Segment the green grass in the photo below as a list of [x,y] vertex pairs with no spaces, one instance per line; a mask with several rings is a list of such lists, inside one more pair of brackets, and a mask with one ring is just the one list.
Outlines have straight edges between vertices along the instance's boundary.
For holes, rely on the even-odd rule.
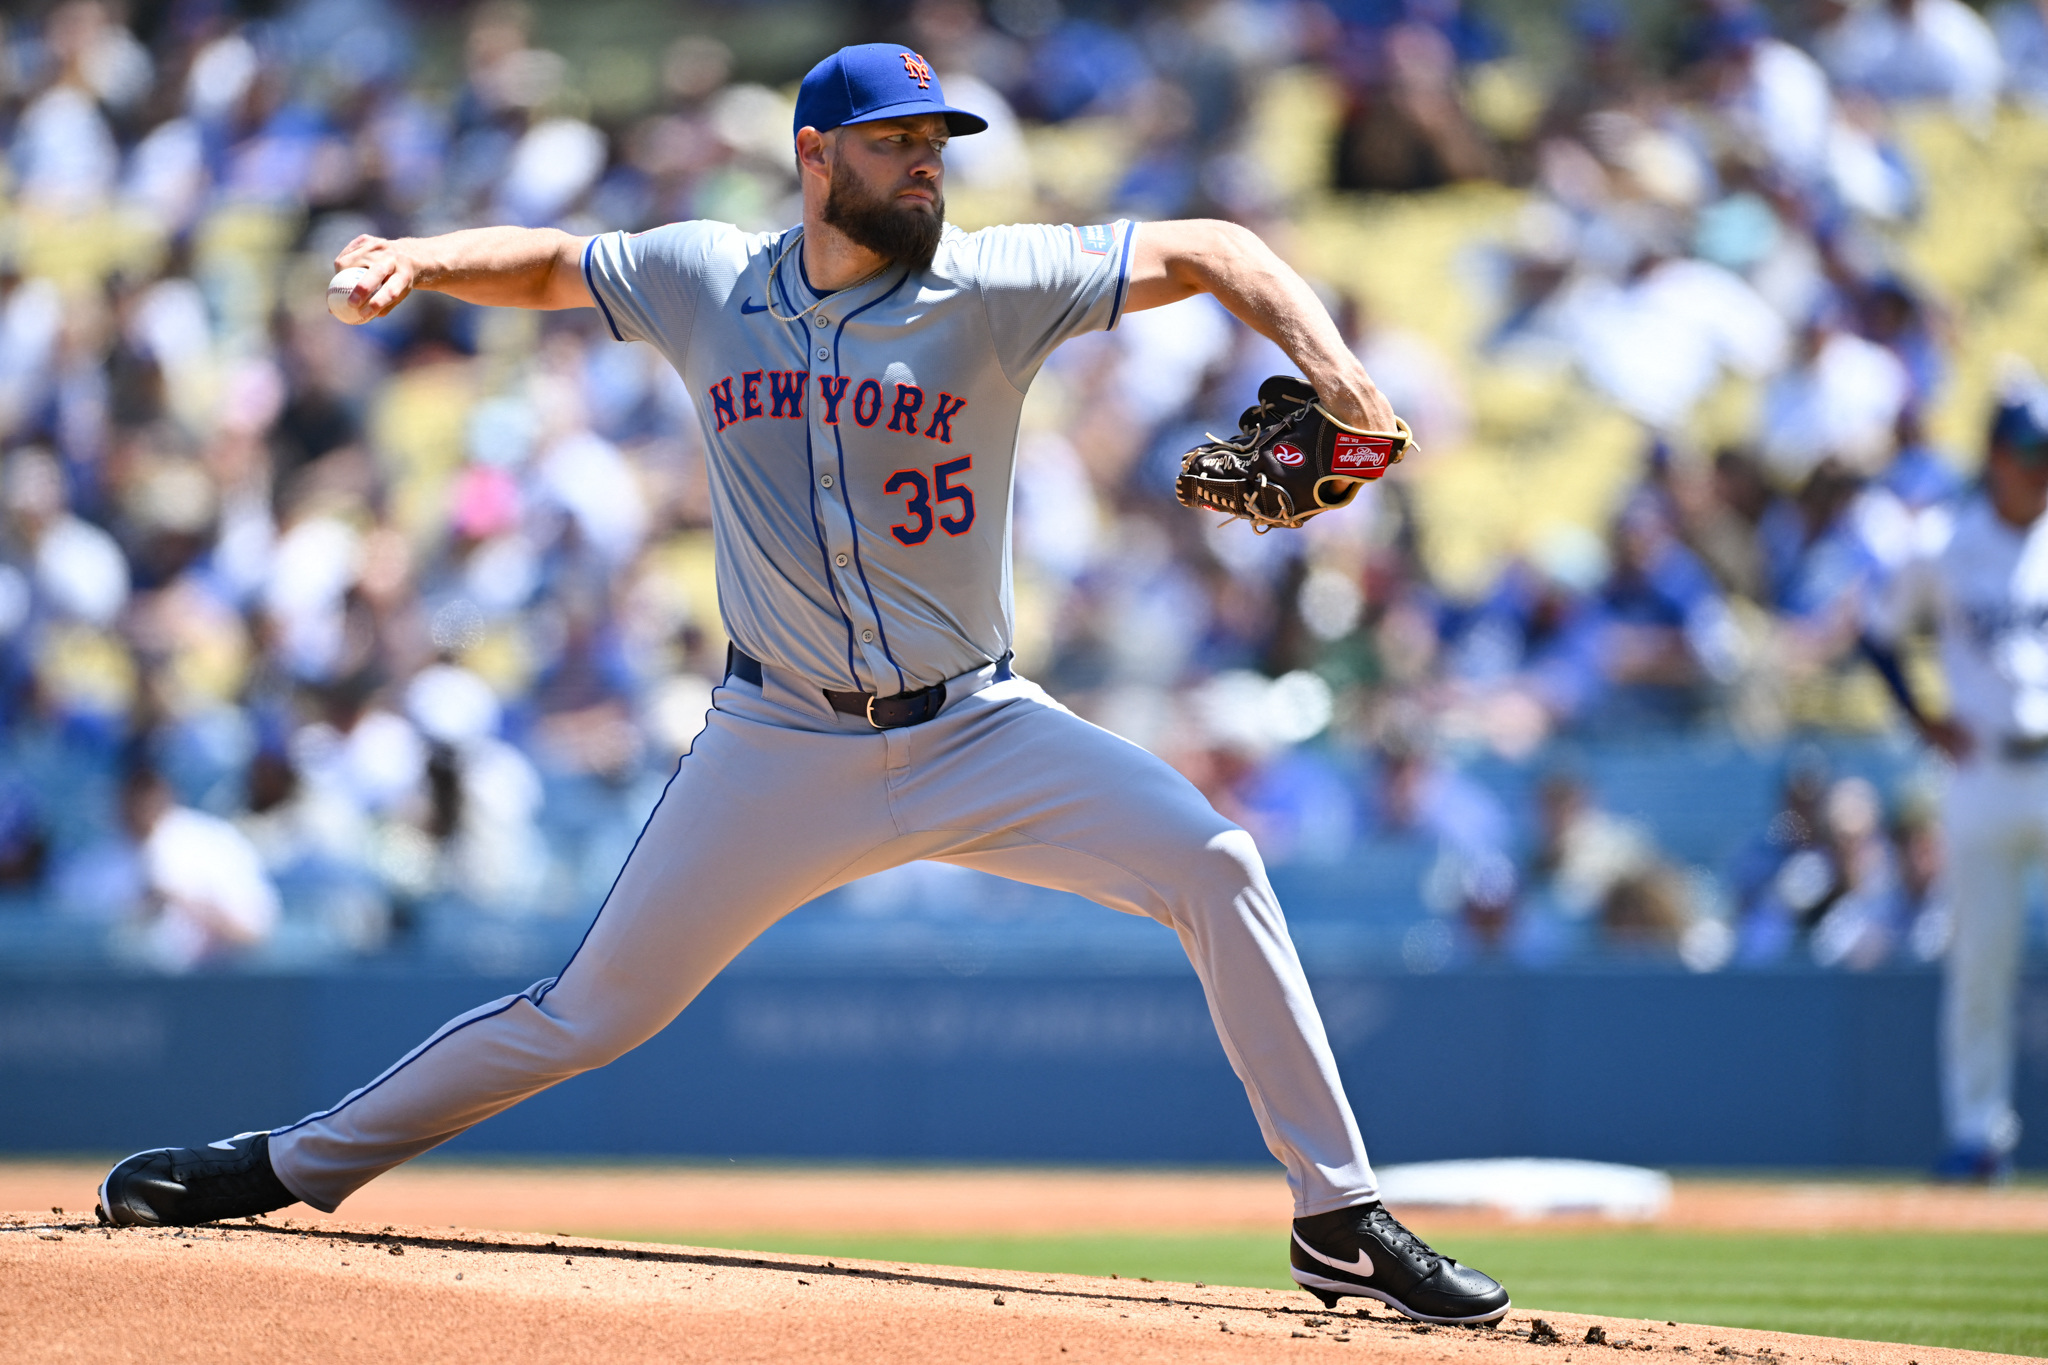
[[1594,1233],[1554,1237],[1498,1236],[1453,1239],[1445,1249],[1497,1275],[1523,1303],[1571,1311],[1674,1320],[2048,1356],[2048,1235],[1910,1234],[1742,1235],[1691,1233]]
[[[1486,1270],[1508,1285],[1518,1306],[1624,1317],[1663,1319],[2040,1356],[2048,1355],[2048,1236],[1952,1234],[1733,1235],[1630,1230],[1454,1236],[1438,1242],[1439,1249]],[[685,1243],[885,1261],[1132,1277],[1262,1287],[1288,1287],[1283,1239],[1272,1235],[995,1237],[754,1236],[705,1232],[663,1239]]]

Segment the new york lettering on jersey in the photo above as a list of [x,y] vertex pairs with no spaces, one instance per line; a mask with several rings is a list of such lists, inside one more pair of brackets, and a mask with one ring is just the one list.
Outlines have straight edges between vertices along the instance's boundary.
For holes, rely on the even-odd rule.
[[[814,380],[825,426],[839,426],[841,406],[848,386],[854,382],[851,376],[815,375],[807,371],[768,370],[729,375],[708,386],[705,394],[711,406],[710,419],[717,434],[740,422],[764,416],[795,421],[803,420],[806,384]],[[897,382],[889,406],[888,431],[917,435],[918,419],[924,403],[924,391],[916,385]],[[946,444],[952,444],[952,419],[968,402],[942,390],[925,422],[921,435]],[[850,420],[863,427],[873,427],[880,419],[885,400],[881,380],[861,379],[861,399],[851,406]],[[765,376],[771,406],[764,412],[759,396]]]
[[900,268],[831,295],[812,290],[791,233],[747,234],[725,224],[691,223],[594,239],[585,255],[585,274],[615,336],[651,342],[675,365],[693,395],[708,446],[721,609],[728,633],[748,654],[826,687],[889,694],[928,686],[984,665],[1011,647],[1007,522],[1018,418],[1031,376],[1063,339],[1116,324],[1127,290],[1131,226],[1121,222],[1084,228],[1036,225],[945,233],[931,267],[915,274]]

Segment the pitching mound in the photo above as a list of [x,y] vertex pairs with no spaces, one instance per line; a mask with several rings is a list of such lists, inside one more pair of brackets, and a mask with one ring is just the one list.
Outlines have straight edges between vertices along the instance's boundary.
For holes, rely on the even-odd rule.
[[[1159,1235],[1249,1231],[1278,1237],[1292,1215],[1292,1200],[1278,1170],[1034,1169],[911,1167],[808,1168],[669,1164],[469,1164],[430,1160],[395,1169],[351,1196],[343,1214],[327,1216],[302,1206],[287,1211],[298,1222],[593,1230],[624,1236],[664,1237],[694,1229],[742,1230],[749,1235],[961,1236],[997,1230],[1011,1236],[1128,1233]],[[1654,1225],[1666,1229],[1747,1232],[1885,1231],[2048,1232],[2048,1187],[1966,1188],[1903,1182],[1679,1180],[1672,1205]],[[23,1161],[0,1163],[0,1208],[89,1207],[106,1162]],[[1495,1211],[1403,1205],[1401,1218],[1425,1237],[1530,1228]],[[1555,1217],[1544,1228],[1618,1226],[1595,1218]]]
[[1949,1361],[2012,1359],[1951,1350],[1517,1310],[1495,1329],[1421,1328],[1375,1308],[1327,1314],[1302,1293],[753,1254],[534,1235],[277,1219],[192,1230],[105,1230],[81,1219],[0,1214],[0,1354],[11,1360],[182,1361],[472,1362],[513,1365],[531,1361],[998,1362],[1325,1360],[1354,1350],[1371,1358],[1511,1365],[1621,1365],[1622,1358],[1657,1365],[1945,1365]]

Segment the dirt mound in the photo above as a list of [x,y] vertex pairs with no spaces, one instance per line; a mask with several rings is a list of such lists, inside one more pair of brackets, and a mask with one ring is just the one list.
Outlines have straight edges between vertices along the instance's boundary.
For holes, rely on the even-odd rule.
[[[1013,1236],[1130,1232],[1152,1234],[1252,1231],[1283,1238],[1293,1205],[1279,1170],[1217,1171],[894,1167],[805,1169],[778,1166],[469,1164],[430,1161],[399,1168],[356,1193],[334,1221],[576,1230],[617,1235],[956,1235],[996,1229]],[[1890,1230],[2048,1232],[2048,1188],[1973,1189],[1898,1182],[1680,1180],[1660,1227],[1741,1231]],[[0,1208],[88,1208],[107,1162],[0,1162]],[[1426,1236],[1521,1226],[1496,1213],[1400,1206],[1401,1217]],[[300,1221],[329,1219],[302,1206],[289,1212]],[[1542,1227],[1561,1227],[1575,1220],[1550,1218]]]
[[757,1254],[572,1238],[277,1218],[192,1230],[104,1230],[81,1218],[0,1214],[0,1359],[46,1361],[318,1359],[334,1363],[594,1361],[821,1362],[1002,1362],[1322,1360],[1353,1349],[1372,1358],[1510,1365],[1739,1365],[1933,1365],[2014,1357],[1763,1332],[1516,1310],[1495,1329],[1420,1328],[1377,1308],[1329,1314],[1301,1293]]

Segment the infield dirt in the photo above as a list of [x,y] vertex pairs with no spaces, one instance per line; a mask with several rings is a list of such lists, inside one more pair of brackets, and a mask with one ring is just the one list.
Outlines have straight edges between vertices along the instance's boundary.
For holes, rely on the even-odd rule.
[[[744,1253],[575,1238],[282,1218],[189,1230],[99,1229],[89,1218],[0,1214],[0,1359],[11,1361],[277,1361],[519,1365],[537,1361],[874,1362],[1219,1362],[1365,1359],[1485,1365],[1960,1365],[1963,1361],[2019,1359],[1943,1349],[1520,1310],[1492,1329],[1421,1328],[1380,1309],[1322,1312],[1302,1293]],[[1540,1317],[1556,1338],[1543,1345]]]
[[[578,1231],[650,1238],[720,1232],[759,1235],[957,1235],[998,1232],[1011,1236],[1130,1232],[1152,1234],[1258,1231],[1281,1237],[1293,1207],[1279,1171],[1039,1168],[811,1167],[657,1164],[513,1164],[428,1161],[396,1169],[356,1193],[336,1219],[344,1222]],[[1753,1232],[1882,1231],[1904,1227],[1955,1232],[2048,1232],[2048,1187],[2026,1186],[1993,1190],[1865,1181],[1679,1180],[1659,1228]],[[88,1210],[107,1162],[0,1162],[0,1208]],[[1515,1226],[1498,1213],[1403,1206],[1396,1211],[1424,1236]],[[330,1218],[302,1206],[288,1211],[302,1225]],[[1542,1226],[1600,1225],[1598,1219],[1552,1219]]]

